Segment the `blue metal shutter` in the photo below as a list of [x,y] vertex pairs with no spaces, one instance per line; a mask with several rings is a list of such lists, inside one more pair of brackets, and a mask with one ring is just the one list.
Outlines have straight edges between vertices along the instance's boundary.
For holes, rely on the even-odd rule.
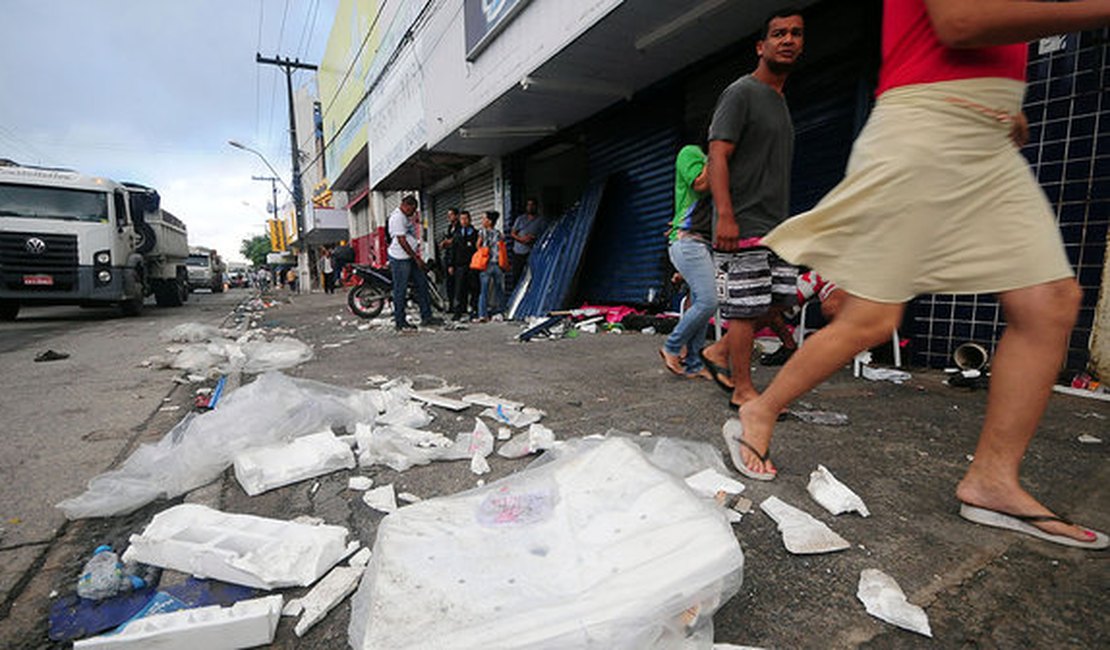
[[668,274],[667,245],[666,233],[673,213],[674,158],[679,147],[679,134],[675,124],[659,111],[637,119],[645,113],[630,107],[621,120],[608,122],[605,129],[595,129],[588,139],[589,173],[591,181],[608,180],[579,282],[579,294],[584,300],[595,303],[646,303],[661,290]]

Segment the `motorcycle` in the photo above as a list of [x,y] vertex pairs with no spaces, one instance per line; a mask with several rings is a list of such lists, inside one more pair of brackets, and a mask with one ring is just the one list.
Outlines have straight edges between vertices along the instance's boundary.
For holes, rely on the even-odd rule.
[[[366,265],[348,264],[344,272],[349,272],[351,277],[343,283],[352,285],[348,292],[348,306],[355,315],[365,319],[372,319],[380,315],[386,303],[392,299],[392,278],[387,269],[380,270]],[[446,307],[432,269],[428,271],[428,286],[430,303],[433,310],[444,312]],[[407,291],[407,300],[416,302],[414,285],[410,284]]]

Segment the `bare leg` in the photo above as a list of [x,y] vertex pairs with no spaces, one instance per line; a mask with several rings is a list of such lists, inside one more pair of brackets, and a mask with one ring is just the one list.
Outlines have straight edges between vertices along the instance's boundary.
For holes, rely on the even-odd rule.
[[[850,361],[856,353],[886,340],[895,326],[900,322],[904,306],[900,304],[880,303],[848,295],[836,320],[813,335],[786,363],[762,395],[746,403],[740,413],[745,441],[764,453],[769,449],[774,423],[779,412],[795,399],[810,390]],[[755,454],[742,447],[745,466],[757,472],[774,471],[773,464],[761,462]]]
[[[956,490],[957,498],[966,503],[1011,514],[1026,515],[1047,515],[1052,513],[1021,487],[1019,481],[1019,465],[1047,405],[1052,386],[1066,351],[1067,337],[1075,321],[1081,294],[1074,280],[1068,279],[1004,293],[1000,297],[1008,325],[998,345],[993,363],[987,412],[973,462]],[[1050,533],[1065,535],[1081,541],[1089,541],[1095,537],[1079,527],[1053,522],[1032,524]]]
[[728,340],[729,362],[731,369],[734,388],[731,399],[734,404],[742,405],[754,399],[759,395],[754,386],[751,376],[751,359],[756,321],[752,320],[740,320],[730,319],[729,324]]
[[784,318],[782,308],[773,306],[771,312],[760,321],[759,325],[764,325],[772,330],[779,339],[783,347],[793,350],[797,347],[794,339],[793,334],[787,326]]

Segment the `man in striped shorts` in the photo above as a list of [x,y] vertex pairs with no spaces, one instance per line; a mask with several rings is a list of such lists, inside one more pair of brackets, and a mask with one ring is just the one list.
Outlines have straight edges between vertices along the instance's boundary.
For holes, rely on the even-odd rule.
[[779,259],[773,252],[761,245],[761,237],[787,218],[794,133],[792,121],[781,89],[803,49],[804,19],[795,11],[785,10],[768,19],[757,45],[758,64],[755,71],[736,80],[721,93],[709,129],[709,182],[715,209],[714,243],[718,301],[722,317],[729,321],[728,335],[703,351],[703,360],[716,379],[730,367],[733,389],[730,403],[737,408],[758,395],[750,376],[751,353],[756,329],[796,302],[796,268]]

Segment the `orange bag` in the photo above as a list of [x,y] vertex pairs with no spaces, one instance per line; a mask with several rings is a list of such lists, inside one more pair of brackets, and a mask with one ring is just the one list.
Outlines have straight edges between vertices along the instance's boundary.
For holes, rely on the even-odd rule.
[[498,265],[503,270],[509,270],[510,266],[508,255],[507,245],[505,241],[499,239],[498,244]]
[[473,255],[469,266],[471,270],[483,271],[487,268],[490,256],[490,249],[487,247],[479,247]]

